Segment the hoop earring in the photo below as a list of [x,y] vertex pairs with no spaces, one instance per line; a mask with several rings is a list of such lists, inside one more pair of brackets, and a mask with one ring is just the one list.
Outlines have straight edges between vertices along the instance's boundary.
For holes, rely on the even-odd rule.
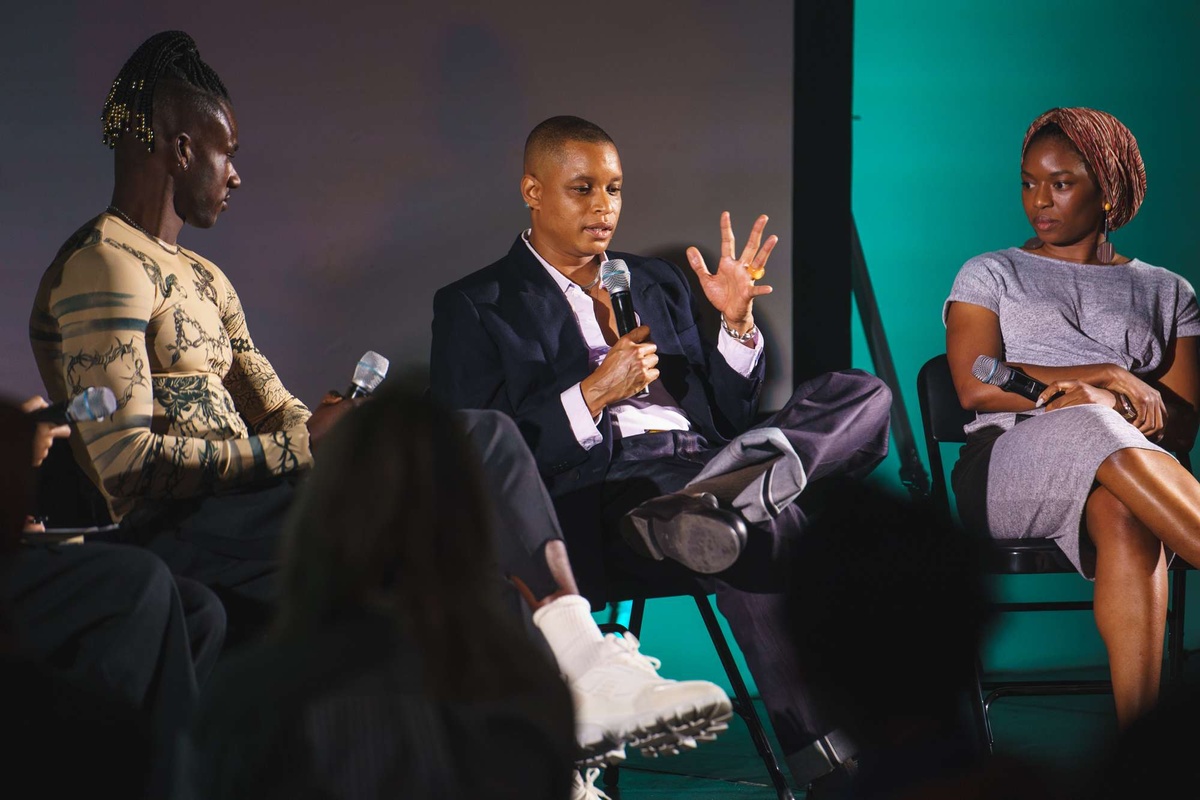
[[1102,264],[1111,264],[1113,260],[1115,253],[1113,244],[1109,241],[1110,227],[1109,216],[1112,206],[1110,202],[1105,202],[1104,207],[1105,212],[1101,240],[1096,249],[1096,258]]

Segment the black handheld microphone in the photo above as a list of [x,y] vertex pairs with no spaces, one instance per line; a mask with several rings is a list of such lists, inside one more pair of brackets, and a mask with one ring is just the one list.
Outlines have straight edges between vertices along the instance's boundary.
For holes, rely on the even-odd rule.
[[117,400],[112,390],[107,387],[87,387],[69,400],[59,402],[33,412],[32,416],[36,422],[58,425],[81,421],[94,421],[104,419],[117,410]]
[[389,360],[374,351],[367,351],[360,359],[355,368],[351,384],[346,393],[347,399],[370,396],[386,376],[389,366]]
[[[612,259],[602,263],[600,267],[601,280],[609,294],[612,304],[619,336],[624,336],[637,327],[637,322],[633,307],[630,291],[631,274],[624,259]],[[644,387],[632,396],[641,399],[646,398],[649,393],[648,387]]]
[[973,364],[972,375],[986,384],[997,386],[1005,391],[1019,394],[1035,402],[1046,389],[1047,385],[1015,369],[992,357],[980,355]]

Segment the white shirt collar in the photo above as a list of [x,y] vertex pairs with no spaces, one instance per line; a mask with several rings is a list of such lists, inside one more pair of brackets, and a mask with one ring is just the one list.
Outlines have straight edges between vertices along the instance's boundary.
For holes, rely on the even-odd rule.
[[[530,251],[546,270],[554,280],[559,289],[565,293],[573,287],[577,290],[581,290],[580,286],[569,279],[561,272],[555,268],[540,255],[532,245],[529,237],[532,229],[527,229],[520,235],[523,241]],[[606,251],[602,256],[602,262],[608,260]]]

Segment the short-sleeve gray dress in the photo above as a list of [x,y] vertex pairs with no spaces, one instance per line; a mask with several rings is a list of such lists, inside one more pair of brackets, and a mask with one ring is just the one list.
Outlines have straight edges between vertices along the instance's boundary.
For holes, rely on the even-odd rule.
[[[1051,366],[1113,363],[1141,377],[1159,368],[1169,344],[1179,337],[1200,336],[1200,312],[1192,286],[1181,276],[1137,260],[1118,265],[1083,265],[1039,256],[1016,247],[971,258],[959,271],[943,310],[943,322],[951,302],[969,303],[989,309],[999,316],[1006,361]],[[994,538],[1046,537],[1054,540],[1085,578],[1094,579],[1095,551],[1089,539],[1081,535],[1084,507],[1100,464],[1112,453],[1128,447],[1162,451],[1111,408],[1090,404],[1052,411],[980,413],[966,428],[969,437],[951,476],[961,516],[968,525],[984,526]]]

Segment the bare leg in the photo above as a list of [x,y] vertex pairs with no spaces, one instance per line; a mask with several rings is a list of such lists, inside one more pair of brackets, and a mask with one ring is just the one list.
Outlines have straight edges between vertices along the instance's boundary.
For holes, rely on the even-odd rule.
[[1161,542],[1129,509],[1102,485],[1089,498],[1085,512],[1087,528],[1097,552],[1094,598],[1094,614],[1097,626],[1107,648],[1118,722],[1122,729],[1152,708],[1157,700],[1161,681],[1162,651],[1167,605],[1167,574],[1165,554]]
[[1130,448],[1118,451],[1107,458],[1097,470],[1096,479],[1161,541],[1192,565],[1200,566],[1200,484],[1193,475],[1170,456],[1157,451]]
[[553,600],[570,595],[578,595],[578,590],[567,553],[565,543],[560,539],[548,541],[545,545],[543,551],[548,569],[560,588],[556,591],[539,599],[516,575],[509,577],[531,609],[535,611]]

